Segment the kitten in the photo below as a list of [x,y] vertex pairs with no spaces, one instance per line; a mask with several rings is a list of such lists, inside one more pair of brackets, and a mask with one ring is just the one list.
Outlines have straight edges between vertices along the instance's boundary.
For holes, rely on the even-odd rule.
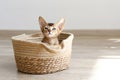
[[58,22],[54,24],[55,23],[48,23],[43,19],[44,18],[40,16],[39,19],[39,21],[41,29],[42,32],[44,37],[43,36],[42,42],[47,43],[50,45],[59,45],[59,41],[58,38],[59,34],[60,34],[64,27],[65,19],[63,18]]

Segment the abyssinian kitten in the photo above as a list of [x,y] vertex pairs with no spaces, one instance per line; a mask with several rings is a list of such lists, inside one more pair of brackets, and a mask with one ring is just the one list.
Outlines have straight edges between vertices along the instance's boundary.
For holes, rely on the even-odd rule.
[[41,29],[42,32],[44,37],[43,36],[42,42],[47,43],[50,45],[59,45],[59,42],[58,37],[61,32],[62,31],[64,27],[65,20],[63,17],[61,20],[56,23],[47,23],[44,18],[40,16],[39,19],[39,21]]

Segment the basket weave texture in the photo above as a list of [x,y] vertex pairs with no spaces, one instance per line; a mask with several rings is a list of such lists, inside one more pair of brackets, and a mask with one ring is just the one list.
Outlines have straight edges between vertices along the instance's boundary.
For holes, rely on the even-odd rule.
[[69,33],[65,33],[65,32],[60,34],[59,39],[60,45],[56,45],[56,46],[49,45],[45,43],[42,43],[41,41],[42,37],[43,37],[41,33],[37,33],[28,35],[24,34],[16,36],[13,36],[12,39],[13,46],[15,58],[16,63],[17,67],[18,70],[22,72],[29,73],[38,74],[51,73],[63,70],[68,68],[70,63],[72,47],[73,34]]

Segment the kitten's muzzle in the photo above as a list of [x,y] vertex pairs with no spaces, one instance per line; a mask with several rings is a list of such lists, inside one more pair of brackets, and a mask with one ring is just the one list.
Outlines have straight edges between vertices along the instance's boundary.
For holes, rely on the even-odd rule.
[[52,34],[52,32],[49,32],[49,34]]

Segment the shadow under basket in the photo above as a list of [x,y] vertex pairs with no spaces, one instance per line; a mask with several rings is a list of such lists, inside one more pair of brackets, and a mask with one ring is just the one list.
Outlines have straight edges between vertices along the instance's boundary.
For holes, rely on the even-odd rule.
[[71,55],[72,47],[73,34],[69,33],[62,32],[59,37],[59,44],[61,45],[50,45],[46,43],[41,42],[41,40],[43,37],[41,33],[29,34],[31,35],[24,34],[16,36],[13,36],[12,39],[13,46],[14,52],[17,68],[18,70],[22,72],[36,74],[40,74],[51,73],[63,70],[68,68],[70,64]]

